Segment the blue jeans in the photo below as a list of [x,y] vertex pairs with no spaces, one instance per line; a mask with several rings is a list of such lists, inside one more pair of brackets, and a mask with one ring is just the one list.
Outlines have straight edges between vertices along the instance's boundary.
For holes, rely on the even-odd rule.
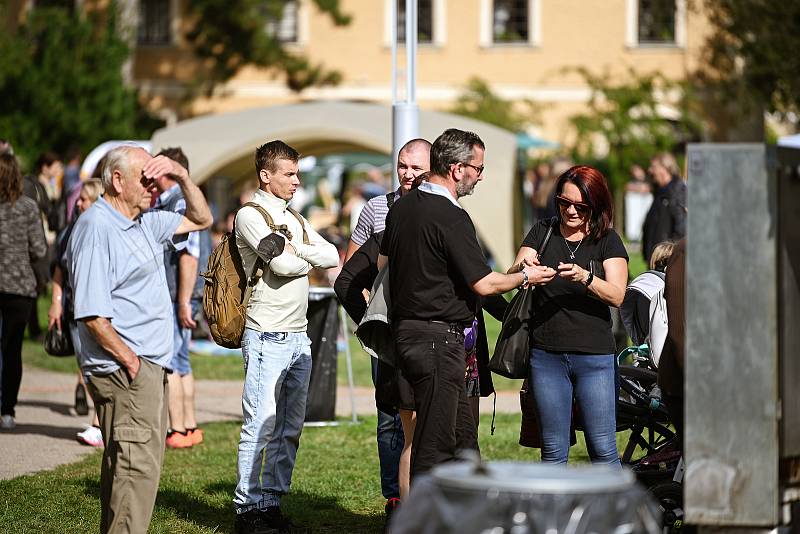
[[242,342],[245,376],[242,400],[243,421],[238,450],[238,480],[233,501],[238,514],[257,508],[262,509],[272,506],[280,506],[280,497],[288,492],[306,411],[306,402],[312,365],[311,342],[305,332],[260,332],[245,328]]
[[[387,499],[400,497],[398,476],[400,456],[404,445],[404,438],[401,421],[399,415],[393,416],[377,409],[377,443],[380,467],[381,487],[383,496]],[[377,359],[371,357],[373,385],[375,385],[377,378]]]
[[589,455],[594,464],[620,465],[616,444],[616,413],[615,358],[614,354],[598,355],[554,353],[534,348],[531,352],[531,385],[536,403],[542,435],[542,462],[566,464],[569,452],[573,396],[579,404],[584,425],[584,434]]

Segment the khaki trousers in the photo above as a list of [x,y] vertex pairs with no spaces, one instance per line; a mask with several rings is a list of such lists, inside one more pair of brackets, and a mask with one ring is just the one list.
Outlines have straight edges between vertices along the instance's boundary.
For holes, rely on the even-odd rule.
[[157,493],[164,452],[168,418],[167,411],[167,377],[163,368],[140,357],[140,370],[132,382],[125,370],[120,369],[108,375],[90,376],[87,385],[95,404],[105,445],[101,468],[101,533],[146,534],[150,522]]

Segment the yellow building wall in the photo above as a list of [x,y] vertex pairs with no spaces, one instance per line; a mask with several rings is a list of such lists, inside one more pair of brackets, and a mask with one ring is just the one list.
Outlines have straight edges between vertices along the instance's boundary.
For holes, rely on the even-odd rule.
[[[702,13],[690,10],[685,15],[685,46],[629,47],[626,42],[628,0],[538,0],[541,19],[538,45],[503,45],[485,46],[481,44],[482,4],[491,0],[442,0],[445,37],[441,45],[423,44],[418,47],[417,72],[417,98],[421,108],[447,110],[470,77],[479,77],[489,82],[494,91],[508,99],[528,98],[542,104],[540,135],[563,143],[569,136],[568,116],[583,110],[588,91],[582,79],[573,69],[581,67],[597,74],[608,72],[617,77],[626,77],[629,67],[640,73],[659,72],[673,80],[683,80],[700,62],[700,52],[708,31],[708,25]],[[388,45],[386,3],[382,0],[340,0],[342,10],[353,17],[349,26],[337,27],[308,0],[302,0],[299,18],[301,44],[291,47],[308,55],[312,62],[340,71],[344,79],[336,88],[313,88],[298,95],[288,90],[272,70],[245,68],[212,98],[196,98],[189,108],[189,115],[214,113],[309,100],[355,100],[391,103],[391,49]],[[196,64],[182,42],[175,46],[138,48],[134,73],[151,107],[178,106],[180,83],[195,76]]]

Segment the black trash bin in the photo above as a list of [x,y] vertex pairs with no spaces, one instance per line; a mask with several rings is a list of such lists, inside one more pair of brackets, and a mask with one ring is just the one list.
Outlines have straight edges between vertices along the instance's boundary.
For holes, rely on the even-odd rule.
[[307,333],[312,343],[312,368],[306,408],[305,422],[323,422],[335,420],[336,393],[337,387],[337,340],[339,329],[338,301],[332,288],[312,287],[309,292],[309,302],[307,316],[308,320]]

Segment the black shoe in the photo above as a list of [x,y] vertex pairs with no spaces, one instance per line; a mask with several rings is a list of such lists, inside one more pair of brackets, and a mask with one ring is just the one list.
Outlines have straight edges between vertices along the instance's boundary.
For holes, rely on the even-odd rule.
[[235,524],[235,534],[277,534],[279,531],[267,525],[263,517],[263,512],[257,509],[254,509],[247,512],[236,515]]
[[87,400],[87,393],[85,387],[80,383],[76,385],[75,394],[75,403],[74,407],[77,414],[83,416],[89,414],[89,408]]
[[265,524],[272,528],[275,532],[286,533],[292,533],[304,531],[305,530],[296,525],[287,517],[283,515],[280,506],[270,506],[261,512],[261,516]]

